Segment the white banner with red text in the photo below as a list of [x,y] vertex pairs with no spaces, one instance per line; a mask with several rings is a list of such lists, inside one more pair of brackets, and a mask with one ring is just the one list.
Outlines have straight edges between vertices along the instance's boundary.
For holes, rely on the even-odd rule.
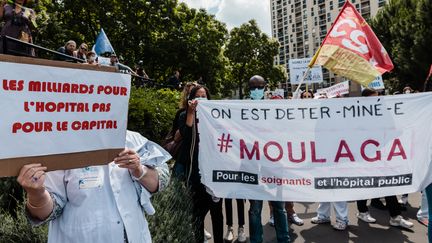
[[[130,89],[130,76],[118,73],[37,65],[0,62],[1,71],[0,106],[2,113],[0,120],[0,168],[7,170],[12,164],[11,159],[39,156],[40,162],[44,162],[43,156],[57,154],[63,154],[124,148],[127,122],[127,114]],[[3,162],[10,162],[5,166]],[[84,156],[80,154],[79,160]],[[4,175],[12,175],[5,172]]]
[[308,100],[270,100],[256,101],[248,100],[200,101],[197,112],[199,139],[199,165],[202,182],[212,190],[216,196],[224,198],[240,198],[261,200],[322,202],[327,201],[342,201],[364,199],[415,192],[420,190],[432,182],[431,160],[432,116],[432,93],[379,97],[368,97]]

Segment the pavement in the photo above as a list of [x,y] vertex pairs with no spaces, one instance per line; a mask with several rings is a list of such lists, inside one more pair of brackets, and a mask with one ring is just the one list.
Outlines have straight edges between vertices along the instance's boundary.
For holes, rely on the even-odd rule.
[[[295,210],[299,217],[304,220],[304,226],[299,226],[290,224],[290,232],[291,242],[302,243],[343,243],[347,242],[358,243],[427,243],[427,227],[419,223],[417,220],[416,214],[420,206],[421,198],[421,193],[414,193],[409,195],[407,210],[402,212],[403,217],[414,223],[414,226],[410,229],[406,229],[390,226],[389,223],[390,216],[387,210],[380,210],[369,206],[369,210],[372,217],[376,218],[377,222],[373,224],[369,224],[357,219],[356,215],[357,211],[357,207],[355,202],[349,202],[349,227],[344,231],[337,231],[332,228],[331,224],[316,225],[311,223],[310,219],[315,216],[318,203],[304,203],[300,202],[294,203]],[[269,208],[266,202],[263,207],[262,220],[264,235],[264,243],[277,243],[274,227],[268,225],[269,215]],[[234,231],[235,239],[237,232],[236,202],[233,199]],[[249,237],[248,221],[248,215],[249,203],[245,203],[245,219],[246,223],[245,228],[246,233]],[[205,222],[205,226],[208,231],[212,233],[211,220],[209,213]],[[336,221],[332,210],[332,224]],[[224,226],[224,236],[226,232],[226,226]],[[213,243],[212,238],[207,242]],[[369,199],[368,205],[371,203]]]

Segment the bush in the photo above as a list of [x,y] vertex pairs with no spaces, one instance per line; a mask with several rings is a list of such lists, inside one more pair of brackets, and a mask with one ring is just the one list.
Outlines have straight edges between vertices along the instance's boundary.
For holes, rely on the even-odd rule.
[[43,243],[47,242],[47,237],[48,229],[47,225],[42,226],[38,227],[32,227],[29,223],[24,212],[24,205],[21,203],[16,212],[16,217],[14,217],[6,211],[2,211],[0,214],[0,242],[9,242],[32,243]]
[[155,215],[151,216],[146,216],[149,222],[149,226],[153,241],[156,243],[166,242],[175,243],[194,242],[194,232],[192,212],[192,199],[189,190],[187,190],[183,183],[176,179],[172,179],[169,187],[164,191],[154,195],[152,201],[156,211]]
[[0,178],[0,208],[1,210],[6,212],[13,217],[16,217],[16,213],[18,205],[23,201],[23,190],[16,180],[16,177],[7,177],[5,178]]
[[178,107],[177,105],[180,98],[180,92],[167,89],[141,88],[132,88],[129,104],[128,127],[129,130],[137,131],[147,138],[160,144],[166,135],[170,130]]

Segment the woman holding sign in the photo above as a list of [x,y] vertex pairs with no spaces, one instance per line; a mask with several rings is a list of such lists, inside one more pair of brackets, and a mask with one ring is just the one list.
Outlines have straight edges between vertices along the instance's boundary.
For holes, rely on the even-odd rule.
[[26,211],[30,220],[33,225],[40,225],[46,222],[50,222],[48,238],[48,242],[56,243],[81,242],[132,242],[151,243],[151,237],[143,211],[149,214],[154,214],[154,209],[150,201],[150,194],[163,189],[168,183],[169,174],[166,162],[172,157],[158,145],[152,142],[135,132],[127,131],[126,140],[126,148],[108,165],[87,167],[76,169],[45,172],[47,168],[40,164],[32,164],[26,165],[22,168],[18,177],[18,181],[27,193]]
[[200,101],[209,99],[210,95],[208,89],[200,85],[196,85],[190,92],[188,100],[188,104],[186,110],[180,114],[179,121],[179,128],[183,141],[179,157],[176,162],[182,165],[185,170],[185,176],[187,184],[192,193],[193,209],[193,216],[196,223],[196,235],[195,242],[199,243],[204,242],[204,220],[207,213],[209,210],[211,215],[214,238],[214,243],[223,243],[223,225],[222,200],[211,195],[211,191],[201,183],[201,177],[198,166],[198,150],[199,138],[197,129],[196,108]]

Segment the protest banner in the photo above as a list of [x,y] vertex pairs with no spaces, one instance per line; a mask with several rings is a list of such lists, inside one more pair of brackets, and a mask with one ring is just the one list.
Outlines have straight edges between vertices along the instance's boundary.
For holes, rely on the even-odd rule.
[[344,95],[349,93],[349,81],[346,81],[339,83],[329,87],[328,88],[318,89],[316,93],[319,94],[326,94],[327,99],[328,98],[331,98]]
[[[108,163],[124,148],[126,132],[128,103],[130,88],[130,75],[110,72],[111,68],[95,68],[82,64],[68,64],[59,62],[1,55],[0,60],[1,75],[0,96],[0,109],[3,114],[0,119],[0,135],[1,139],[0,154],[0,176],[16,176],[23,165],[30,163],[43,163],[49,170],[66,169]],[[75,68],[59,67],[49,65],[69,66]],[[106,71],[96,71],[87,69],[98,69]],[[43,65],[36,65],[39,61]]]
[[[300,82],[305,73],[307,72],[308,68],[308,64],[310,63],[311,59],[312,58],[304,58],[300,59],[290,59],[289,61],[290,83],[293,84],[300,84]],[[319,83],[323,82],[323,78],[322,67],[318,65],[314,65],[310,70],[306,76],[303,83]]]
[[341,201],[365,199],[413,192],[418,191],[432,182],[431,160],[432,116],[432,93],[415,94],[381,97],[365,97],[309,100],[217,101],[200,101],[198,108],[199,154],[199,165],[202,182],[212,190],[217,197],[281,201]]

